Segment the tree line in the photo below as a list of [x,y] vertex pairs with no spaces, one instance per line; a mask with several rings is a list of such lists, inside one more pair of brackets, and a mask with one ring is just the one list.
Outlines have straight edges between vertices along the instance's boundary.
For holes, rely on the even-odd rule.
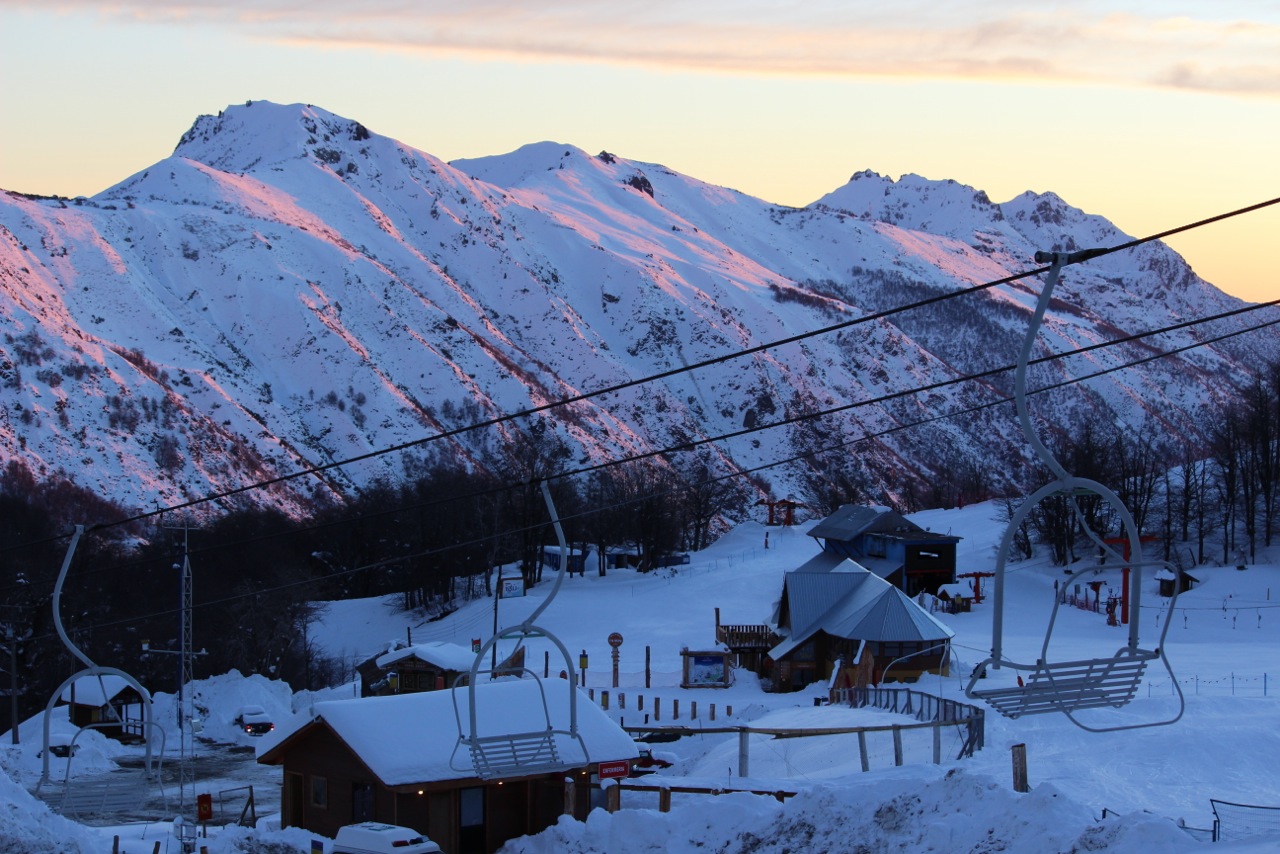
[[296,690],[337,684],[351,665],[322,654],[310,631],[327,601],[390,595],[404,608],[434,620],[470,599],[493,595],[494,567],[516,565],[528,587],[543,581],[543,551],[557,542],[540,485],[547,478],[566,536],[576,553],[596,555],[585,570],[602,575],[609,571],[603,556],[619,549],[640,572],[655,569],[673,552],[702,549],[758,495],[756,487],[728,474],[711,452],[688,453],[608,467],[578,478],[555,478],[570,463],[570,449],[551,430],[510,430],[484,464],[459,456],[421,456],[406,460],[401,481],[374,483],[355,492],[345,503],[317,506],[304,518],[247,503],[197,517],[166,514],[132,525],[111,525],[130,513],[64,481],[40,483],[16,461],[0,474],[0,553],[5,555],[0,637],[14,658],[0,689],[18,691],[19,721],[43,707],[58,684],[82,667],[60,644],[52,622],[51,596],[73,524],[86,524],[63,589],[61,615],[68,635],[96,664],[124,669],[153,691],[174,692],[180,671],[177,656],[161,653],[180,650],[180,582],[184,561],[190,564],[195,678],[232,670],[286,680]]
[[[303,517],[244,502],[192,517],[167,514],[130,525],[110,524],[131,514],[62,479],[37,480],[16,460],[0,471],[0,552],[4,557],[0,602],[0,660],[7,662],[0,690],[17,690],[20,721],[45,705],[54,687],[80,667],[57,641],[50,599],[73,523],[91,527],[79,543],[63,595],[62,619],[71,637],[95,662],[132,672],[151,690],[173,692],[178,672],[176,657],[142,650],[178,650],[180,567],[191,562],[196,678],[235,669],[286,680],[296,690],[338,683],[350,664],[323,655],[310,631],[326,601],[385,595],[428,619],[442,617],[469,599],[493,595],[494,567],[517,565],[527,587],[543,581],[543,551],[556,542],[539,484],[546,479],[574,553],[595,555],[584,571],[605,574],[610,551],[625,550],[637,571],[654,570],[673,552],[706,548],[727,525],[746,519],[769,490],[762,481],[734,473],[710,447],[604,467],[570,479],[555,475],[582,463],[553,429],[508,427],[491,445],[406,459],[401,478],[355,489],[345,502],[316,505]],[[1143,532],[1161,535],[1165,558],[1183,567],[1213,559],[1224,564],[1247,563],[1274,540],[1277,522],[1276,484],[1280,471],[1280,362],[1268,366],[1234,403],[1203,419],[1211,426],[1203,443],[1160,430],[1156,422],[1136,432],[1090,421],[1055,433],[1049,444],[1068,470],[1108,485],[1124,500]],[[966,455],[939,434],[921,436],[921,458],[907,462],[875,440],[814,454],[796,489],[810,516],[824,516],[843,503],[883,503],[902,511],[1001,498],[1011,514],[1019,498],[1050,479],[1046,471],[1017,470],[1007,450]],[[1060,566],[1088,557],[1086,540],[1064,496],[1041,503],[1014,540],[1027,556],[1041,542]],[[1078,501],[1084,523],[1104,538],[1120,534],[1118,521],[1100,499]],[[830,443],[838,425],[820,422],[805,441],[816,449]]]

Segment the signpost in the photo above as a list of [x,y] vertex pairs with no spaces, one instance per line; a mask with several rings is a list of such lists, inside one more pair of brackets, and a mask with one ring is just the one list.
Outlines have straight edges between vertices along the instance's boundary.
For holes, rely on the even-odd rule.
[[619,671],[620,649],[624,639],[622,634],[613,631],[608,638],[608,642],[612,649],[611,653],[612,659],[612,687],[615,688],[619,687]]

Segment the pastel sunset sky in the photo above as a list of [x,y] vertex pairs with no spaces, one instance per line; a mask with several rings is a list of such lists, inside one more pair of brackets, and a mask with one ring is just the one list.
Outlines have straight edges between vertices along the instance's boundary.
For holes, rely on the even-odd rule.
[[[995,0],[683,0],[343,0],[166,0],[0,0],[0,188],[38,194],[93,195],[168,156],[196,116],[249,100],[313,103],[446,160],[495,154],[544,139],[651,162],[784,205],[807,205],[863,170],[958,180],[1003,202],[1026,190],[1050,191],[1138,237],[1280,196],[1280,3],[1269,0],[1002,2]],[[1228,292],[1254,301],[1275,298],[1280,264],[1267,248],[1280,238],[1280,205],[1170,240],[1201,275]]]

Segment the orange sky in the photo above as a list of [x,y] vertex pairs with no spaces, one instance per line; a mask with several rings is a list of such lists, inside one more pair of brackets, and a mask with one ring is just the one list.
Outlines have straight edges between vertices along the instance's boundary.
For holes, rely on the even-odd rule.
[[[1280,195],[1280,11],[1272,4],[1245,2],[1049,2],[1041,3],[812,0],[803,4],[764,0],[564,2],[518,3],[502,0],[336,3],[233,0],[215,5],[119,1],[105,10],[86,0],[0,0],[0,188],[36,193],[90,196],[167,156],[195,117],[245,100],[314,103],[447,160],[500,153],[543,138],[655,163],[779,203],[804,206],[866,168],[894,177],[908,172],[970,184],[1002,202],[1026,190],[1049,191],[1139,237]],[[1275,264],[1265,249],[1280,230],[1280,209],[1216,225],[1170,241],[1201,275],[1228,292],[1257,301],[1277,295]]]

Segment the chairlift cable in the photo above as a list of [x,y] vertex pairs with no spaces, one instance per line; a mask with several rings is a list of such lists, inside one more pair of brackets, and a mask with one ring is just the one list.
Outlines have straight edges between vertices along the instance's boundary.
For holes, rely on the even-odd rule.
[[[999,399],[913,421],[771,462],[706,479],[700,483],[710,483],[749,475],[772,468],[876,439],[919,426],[972,413],[1011,402],[1013,398],[1005,397]],[[435,549],[408,555],[401,555],[338,571],[321,578],[309,578],[258,591],[234,595],[201,603],[197,607],[215,606],[312,584],[316,584],[396,564],[410,559],[446,553],[455,549],[478,544],[543,525],[539,523],[527,528],[518,528]],[[1254,326],[1232,331],[1085,375],[1028,390],[1027,394],[1034,395],[1069,386],[1124,369],[1280,324],[1278,318]],[[1033,363],[1045,362],[1167,331],[1162,328],[1113,341],[1096,343],[1083,348],[1038,358]],[[621,465],[686,447],[686,443],[660,452],[653,452],[617,460],[605,466],[598,465],[559,474],[556,479],[577,475],[612,465]],[[106,628],[150,617],[168,616],[177,612],[172,609],[95,625],[94,628]],[[663,492],[638,497],[590,512],[619,507],[667,493]],[[856,405],[868,405],[903,396],[905,392],[893,392],[878,398],[862,402]],[[950,385],[989,375],[992,370],[946,381]],[[1227,313],[1234,314],[1269,307],[1280,302],[1275,300]],[[1190,321],[1177,324],[1173,328],[1181,328],[1190,324],[1220,319],[1222,314],[1199,321]],[[850,408],[843,405],[832,410],[825,410],[808,416],[817,417]],[[465,497],[478,497],[511,488],[504,486]],[[86,572],[81,576],[119,570],[115,567]],[[778,424],[759,425],[750,432],[760,432]],[[396,508],[392,513],[417,508]],[[571,519],[590,514],[583,513],[565,518]],[[267,539],[283,535],[271,534],[262,539]],[[259,541],[253,538],[242,542],[250,543]],[[1007,366],[995,372],[1012,370]],[[291,534],[308,531],[304,528]],[[741,430],[731,436],[743,435]],[[925,386],[929,391],[937,386]]]

